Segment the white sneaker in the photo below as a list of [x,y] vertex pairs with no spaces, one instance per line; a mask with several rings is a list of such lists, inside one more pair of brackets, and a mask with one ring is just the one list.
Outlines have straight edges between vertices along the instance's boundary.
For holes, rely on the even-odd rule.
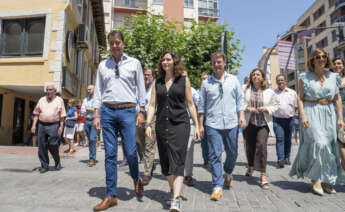
[[170,208],[170,212],[180,212],[181,210],[181,197],[177,197],[177,198],[172,200]]

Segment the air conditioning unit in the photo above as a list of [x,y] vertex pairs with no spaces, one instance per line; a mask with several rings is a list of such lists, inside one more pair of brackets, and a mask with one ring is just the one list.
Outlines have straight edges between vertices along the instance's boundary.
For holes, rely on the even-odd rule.
[[87,25],[83,24],[79,24],[78,27],[77,32],[78,30],[77,35],[78,35],[77,38],[77,46],[80,48],[88,48],[88,44],[89,40],[88,34],[89,34]]

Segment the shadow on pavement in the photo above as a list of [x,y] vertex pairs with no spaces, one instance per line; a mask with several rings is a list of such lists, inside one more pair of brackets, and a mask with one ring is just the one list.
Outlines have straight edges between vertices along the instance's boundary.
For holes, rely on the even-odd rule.
[[144,195],[151,200],[158,202],[162,205],[162,209],[167,210],[169,209],[169,207],[166,203],[166,202],[169,198],[169,196],[168,192],[165,192],[161,190],[145,190]]
[[312,191],[312,187],[311,183],[302,182],[290,181],[272,181],[271,184],[281,188],[281,189],[288,190],[294,190],[303,193],[311,193]]
[[[117,198],[122,201],[126,201],[130,200],[135,197],[136,197],[134,190],[122,187],[118,187],[117,190],[117,194],[118,192]],[[89,196],[92,197],[96,197],[102,200],[106,198],[106,187],[92,187],[88,192]],[[146,191],[144,193],[146,196]],[[139,201],[141,200],[138,197]]]
[[210,181],[196,181],[194,187],[196,189],[206,194],[210,194],[212,193],[213,185],[212,187],[212,182]]

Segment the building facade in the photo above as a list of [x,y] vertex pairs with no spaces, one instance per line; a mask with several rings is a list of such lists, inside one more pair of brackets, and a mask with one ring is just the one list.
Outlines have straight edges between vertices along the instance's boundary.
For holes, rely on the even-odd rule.
[[186,26],[190,26],[193,21],[214,21],[218,20],[219,14],[219,0],[104,0],[105,22],[106,32],[110,32],[112,29],[116,29],[128,22],[129,24],[131,21],[131,16],[134,14],[146,14],[147,11],[157,15],[166,15],[169,20],[173,20],[185,25]]
[[63,99],[75,98],[80,99],[86,96],[86,89],[87,85],[94,82],[99,58],[98,46],[105,46],[105,35],[102,0],[26,0],[24,1],[4,1],[0,2],[0,105],[0,145],[13,145],[22,144],[30,133],[30,123],[32,111],[40,97],[44,95],[45,86],[50,83],[54,84]]

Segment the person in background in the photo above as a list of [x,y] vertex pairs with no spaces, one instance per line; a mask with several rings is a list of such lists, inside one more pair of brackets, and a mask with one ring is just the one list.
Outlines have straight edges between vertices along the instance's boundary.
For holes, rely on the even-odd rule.
[[[68,102],[68,108],[69,108],[66,116],[65,123],[64,133],[63,136],[66,142],[68,143],[69,147],[67,151],[70,155],[76,151],[73,144],[75,134],[76,126],[78,115],[77,111],[76,100],[74,99],[69,99]],[[69,120],[74,122],[74,125],[72,126],[67,126],[66,123]]]
[[59,136],[60,138],[62,133],[63,127],[63,122],[66,115],[63,99],[57,96],[56,95],[56,87],[52,84],[46,86],[46,96],[40,98],[33,112],[35,116],[31,130],[32,134],[36,132],[36,124],[39,119],[38,130],[38,153],[39,159],[41,163],[40,173],[46,173],[49,169],[49,163],[48,150],[49,150],[55,162],[55,170],[61,170],[61,165],[59,153]]
[[284,165],[291,165],[290,159],[291,147],[291,140],[294,127],[294,118],[298,106],[297,103],[297,95],[295,91],[291,89],[286,86],[286,77],[282,74],[276,75],[276,82],[278,86],[274,91],[277,97],[278,102],[279,106],[277,111],[273,115],[273,127],[276,138],[276,146],[277,160],[278,158],[277,164],[279,168],[284,168]]
[[77,100],[77,113],[78,115],[76,127],[76,141],[79,146],[82,146],[82,139],[84,142],[84,144],[87,143],[87,139],[84,134],[85,117],[84,116],[81,112],[81,107],[82,105],[80,100]]

